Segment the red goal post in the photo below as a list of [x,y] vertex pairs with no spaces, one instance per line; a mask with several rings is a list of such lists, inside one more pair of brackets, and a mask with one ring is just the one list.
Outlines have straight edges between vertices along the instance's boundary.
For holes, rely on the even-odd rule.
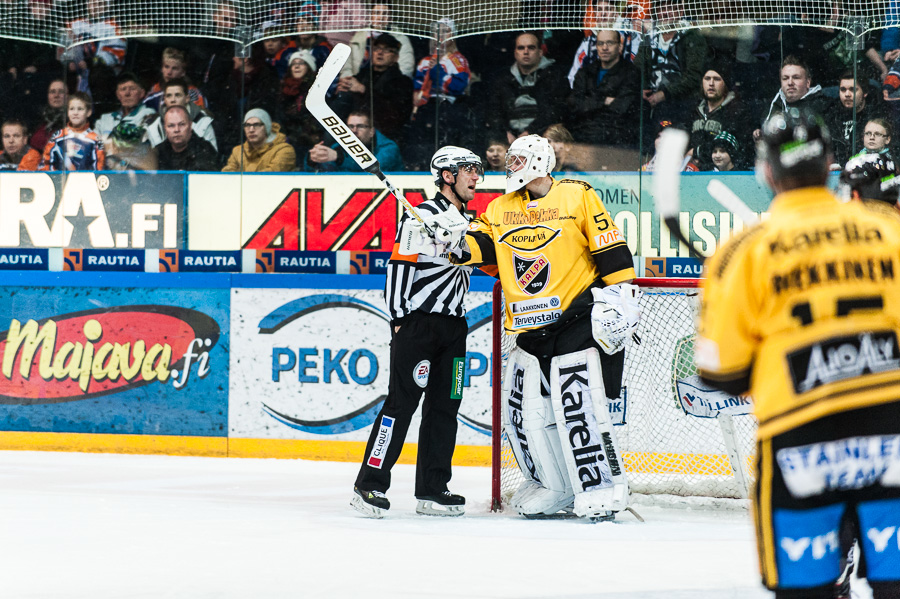
[[[641,342],[626,349],[623,401],[612,408],[620,413],[622,422],[614,427],[633,494],[655,497],[700,498],[687,503],[695,504],[714,498],[746,499],[753,454],[756,422],[752,415],[701,417],[686,412],[678,396],[677,383],[697,374],[693,362],[693,347],[700,292],[698,279],[643,278],[633,281],[643,289],[642,317],[638,332]],[[510,498],[523,479],[502,428],[502,382],[507,357],[514,345],[514,336],[505,334],[502,290],[498,281],[493,289],[492,432],[492,507],[497,510]]]

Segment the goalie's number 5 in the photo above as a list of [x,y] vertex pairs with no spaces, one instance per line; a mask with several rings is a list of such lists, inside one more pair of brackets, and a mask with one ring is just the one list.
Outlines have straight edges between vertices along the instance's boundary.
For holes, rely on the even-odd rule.
[[[837,299],[835,314],[838,317],[843,317],[848,315],[852,312],[862,310],[879,310],[883,308],[883,298],[879,295],[872,295]],[[813,319],[810,302],[806,301],[794,305],[791,310],[791,315],[799,320],[802,326],[812,325]]]

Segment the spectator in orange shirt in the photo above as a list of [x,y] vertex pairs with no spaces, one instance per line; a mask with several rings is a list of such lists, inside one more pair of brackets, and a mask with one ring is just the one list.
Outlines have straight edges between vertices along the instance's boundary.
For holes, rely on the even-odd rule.
[[40,153],[28,145],[28,133],[26,125],[20,121],[13,118],[2,123],[2,140],[3,150],[0,154],[0,171],[10,171],[14,170],[25,171],[32,171],[37,170],[41,159]]

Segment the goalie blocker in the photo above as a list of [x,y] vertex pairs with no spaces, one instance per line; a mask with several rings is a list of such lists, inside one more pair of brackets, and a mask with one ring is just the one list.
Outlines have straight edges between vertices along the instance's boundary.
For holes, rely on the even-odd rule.
[[531,517],[554,514],[571,507],[576,515],[589,518],[608,518],[614,513],[628,508],[629,489],[608,409],[601,371],[600,354],[593,348],[553,357],[550,370],[550,397],[542,396],[539,378],[540,368],[538,359],[517,347],[511,354],[507,368],[503,419],[510,444],[526,480],[513,496],[510,503],[520,514]]

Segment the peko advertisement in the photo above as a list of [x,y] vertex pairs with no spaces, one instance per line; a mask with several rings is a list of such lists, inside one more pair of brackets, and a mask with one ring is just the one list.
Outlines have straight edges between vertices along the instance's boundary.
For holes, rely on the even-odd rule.
[[0,430],[19,431],[204,436],[226,436],[227,415],[229,323],[229,289],[100,288],[92,287],[0,287],[0,358]]
[[[232,340],[229,421],[229,437],[244,438],[342,440],[365,441],[388,391],[390,343],[389,317],[380,290],[249,289],[231,289],[232,320],[231,327]],[[459,415],[458,443],[468,445],[489,445],[491,404],[491,293],[470,291],[467,298],[469,332],[462,383],[463,400]],[[412,423],[407,441],[416,442],[419,423],[418,413]]]

